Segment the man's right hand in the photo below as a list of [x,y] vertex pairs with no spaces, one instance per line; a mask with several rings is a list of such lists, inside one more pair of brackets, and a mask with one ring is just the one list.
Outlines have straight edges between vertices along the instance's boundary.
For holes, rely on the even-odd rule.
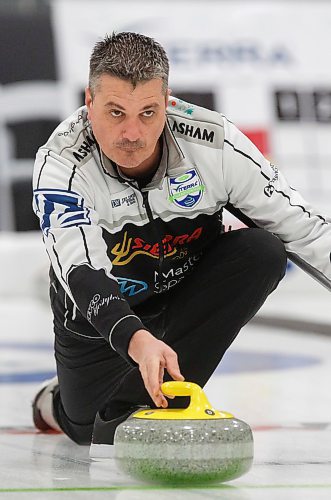
[[138,330],[132,337],[129,344],[128,353],[131,358],[138,364],[147,391],[157,407],[167,408],[168,403],[161,390],[161,385],[163,381],[164,372],[165,368],[169,374],[174,380],[181,381],[185,380],[180,372],[177,355],[167,344],[157,339],[146,330]]

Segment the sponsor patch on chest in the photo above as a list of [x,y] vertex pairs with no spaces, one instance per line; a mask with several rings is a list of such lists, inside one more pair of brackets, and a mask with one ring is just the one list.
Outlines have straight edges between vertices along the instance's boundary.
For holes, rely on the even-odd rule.
[[119,193],[119,195],[111,199],[111,207],[114,208],[123,207],[121,206],[128,207],[137,204],[137,200],[136,196],[134,192],[130,192],[132,193],[122,193],[124,194]]
[[179,207],[184,208],[191,208],[199,203],[203,195],[205,188],[196,170],[197,169],[192,168],[185,173],[175,177],[168,177],[169,196],[169,200]]

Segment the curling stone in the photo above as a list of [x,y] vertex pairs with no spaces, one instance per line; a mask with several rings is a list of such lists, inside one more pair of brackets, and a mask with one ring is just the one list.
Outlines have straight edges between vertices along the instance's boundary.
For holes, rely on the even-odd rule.
[[200,387],[195,383],[171,381],[162,384],[161,389],[166,396],[190,396],[190,405],[184,409],[146,409],[137,411],[117,427],[114,439],[116,463],[125,473],[146,481],[166,483],[187,483],[223,482],[238,478],[250,469],[253,459],[253,436],[249,425],[226,412],[214,410]]

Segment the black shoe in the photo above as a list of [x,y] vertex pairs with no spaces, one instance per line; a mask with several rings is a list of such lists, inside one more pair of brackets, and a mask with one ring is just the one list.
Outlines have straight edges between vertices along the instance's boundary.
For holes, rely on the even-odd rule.
[[128,418],[137,411],[149,407],[143,406],[132,406],[127,410],[112,419],[106,420],[101,416],[100,412],[97,413],[95,419],[90,450],[90,458],[96,460],[113,458],[114,454],[114,437],[117,426]]

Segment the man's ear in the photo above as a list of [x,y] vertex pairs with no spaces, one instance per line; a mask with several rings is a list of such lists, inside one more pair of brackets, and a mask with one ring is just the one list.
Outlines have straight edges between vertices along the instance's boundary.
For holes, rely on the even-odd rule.
[[87,107],[88,111],[89,111],[93,104],[93,100],[90,88],[88,87],[86,87],[85,90],[85,104]]
[[171,96],[172,90],[173,89],[168,88],[165,96],[165,103],[166,107],[168,106],[169,98],[170,94]]

